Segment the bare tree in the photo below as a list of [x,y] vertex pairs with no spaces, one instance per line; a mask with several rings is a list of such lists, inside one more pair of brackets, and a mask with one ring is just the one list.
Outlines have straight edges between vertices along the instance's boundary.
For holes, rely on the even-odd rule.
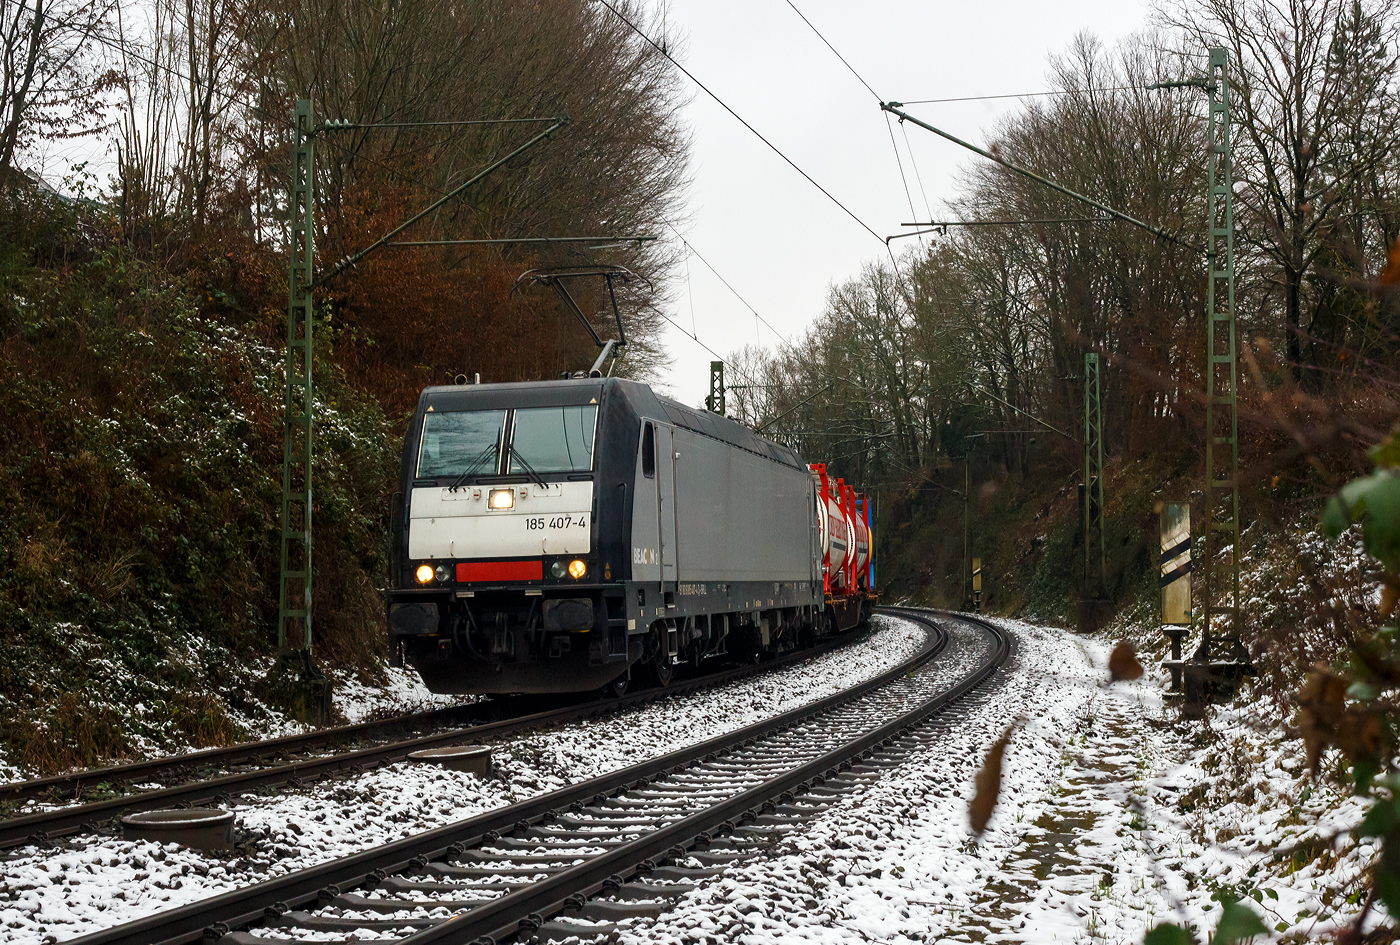
[[1392,165],[1397,115],[1394,105],[1397,25],[1394,7],[1336,0],[1190,0],[1165,9],[1162,17],[1183,29],[1187,41],[1202,48],[1221,45],[1229,51],[1236,137],[1234,179],[1243,189],[1236,207],[1245,244],[1275,267],[1288,360],[1297,376],[1319,384],[1317,354],[1308,342],[1312,326],[1331,296],[1310,290],[1309,280],[1350,204],[1382,165]]
[[117,0],[0,0],[0,105],[0,187],[8,187],[17,153],[39,137],[66,137],[85,133],[100,123],[101,94],[115,83],[116,77],[103,71],[106,43],[110,43],[111,17]]

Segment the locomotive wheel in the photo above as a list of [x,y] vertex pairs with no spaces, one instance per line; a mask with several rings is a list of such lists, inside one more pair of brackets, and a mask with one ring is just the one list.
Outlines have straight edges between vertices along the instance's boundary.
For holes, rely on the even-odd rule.
[[651,685],[662,688],[668,687],[674,676],[675,670],[670,657],[665,625],[657,624],[652,627],[650,636],[651,648],[651,655],[646,661],[646,668],[648,679]]
[[658,652],[648,666],[649,674],[654,685],[661,688],[668,687],[674,677],[675,670],[668,653],[663,650]]

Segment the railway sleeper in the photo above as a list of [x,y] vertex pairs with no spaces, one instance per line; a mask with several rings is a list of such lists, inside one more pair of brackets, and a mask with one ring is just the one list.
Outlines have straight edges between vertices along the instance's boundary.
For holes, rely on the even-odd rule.
[[[476,884],[439,882],[407,879],[403,877],[390,877],[381,881],[375,888],[389,893],[400,894],[423,893],[447,893],[467,891],[506,892],[530,885],[534,880],[530,878],[523,878],[518,882],[499,882]],[[494,874],[493,879],[500,874]]]
[[654,812],[653,816],[645,816],[642,810],[635,809],[631,810],[599,811],[588,809],[578,815],[561,815],[550,825],[551,829],[558,826],[623,828],[628,826],[651,825],[680,817],[670,818],[672,814],[683,816],[689,811],[676,805],[657,809],[653,807]]
[[[467,911],[493,901],[500,896],[486,896],[469,899],[448,900],[444,899],[421,899],[371,898],[360,894],[350,893],[335,897],[330,904],[331,907],[356,912],[367,912],[397,914],[403,912],[413,912],[420,909],[430,912],[434,910],[444,908],[452,912]],[[468,891],[471,887],[464,887],[461,891]]]
[[[595,845],[619,845],[636,839],[644,833],[649,832],[649,825],[631,828],[610,829],[604,832],[581,834],[578,830],[539,828],[532,830],[526,839],[535,842],[536,849],[545,844],[550,844],[549,849],[573,850],[579,848],[578,844],[582,841]],[[572,844],[568,846],[562,846],[566,843]]]
[[[616,803],[611,809],[579,808],[570,819],[561,812],[518,824],[523,837],[502,838],[494,831],[488,831],[483,848],[453,851],[445,862],[417,863],[412,872],[449,889],[414,888],[410,882],[380,889],[394,898],[372,898],[354,894],[334,896],[320,913],[288,913],[276,924],[315,928],[297,920],[304,917],[351,926],[345,932],[359,935],[436,923],[448,912],[471,913],[500,900],[486,884],[509,887],[556,875],[599,854],[616,850],[625,832],[634,835],[664,828],[655,816],[638,821],[641,812]],[[710,831],[670,848],[670,853],[641,863],[643,878],[624,881],[621,874],[603,884],[604,894],[589,901],[578,895],[569,897],[573,906],[549,922],[534,914],[521,923],[526,938],[555,942],[554,929],[568,928],[568,938],[597,939],[624,918],[660,916],[670,909],[671,900],[689,891],[701,880],[771,854],[776,841],[828,807],[836,797],[862,787],[884,774],[884,766],[869,765],[869,751],[825,768],[824,772],[739,813]],[[717,758],[685,771],[675,768],[648,784],[646,779],[594,797],[598,805],[646,790],[662,794],[679,818],[707,804],[701,796],[720,798],[753,791],[778,772],[811,762],[828,753],[831,739],[823,738],[809,720],[802,730],[790,729],[775,738],[766,736],[763,748],[741,747],[722,756],[725,767],[742,766],[742,771],[708,769]],[[531,837],[531,832],[567,826],[567,818],[604,831],[580,837],[576,831],[566,837]],[[278,939],[235,933],[222,939],[228,945],[276,945]],[[858,714],[840,713],[860,725],[883,714],[879,702]],[[831,801],[803,796],[811,789],[830,792]],[[473,898],[425,898],[432,893]],[[477,916],[496,922],[494,910]],[[453,880],[486,880],[479,886]],[[746,740],[745,747],[755,744],[757,736]]]
[[581,917],[564,915],[551,920],[543,925],[536,931],[533,941],[542,945],[556,945],[556,943],[586,941],[610,938],[617,929],[617,923],[609,921],[600,922],[585,920]]
[[[354,933],[361,930],[370,931],[392,931],[407,927],[419,929],[428,928],[441,923],[442,918],[422,916],[387,919],[373,919],[342,917],[329,917],[317,914],[296,910],[283,915],[274,928],[292,929],[336,933]],[[227,935],[221,942],[228,945],[229,938]],[[254,941],[268,941],[268,939],[254,939]]]
[[504,881],[510,882],[518,878],[533,882],[542,877],[561,872],[568,867],[552,863],[517,870],[513,872],[505,871],[498,867],[484,866],[462,866],[446,862],[436,862],[428,864],[423,871],[428,874],[464,880],[500,878]]

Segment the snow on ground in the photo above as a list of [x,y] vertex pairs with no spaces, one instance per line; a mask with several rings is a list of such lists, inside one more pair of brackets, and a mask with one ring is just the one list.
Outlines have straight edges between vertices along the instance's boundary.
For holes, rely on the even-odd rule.
[[385,667],[383,684],[370,684],[357,675],[334,680],[334,706],[350,724],[403,713],[422,712],[458,704],[469,704],[478,697],[432,693],[424,686],[418,673],[410,668]]
[[77,839],[57,850],[24,848],[4,857],[4,877],[0,885],[0,943],[64,940],[458,820],[693,744],[819,699],[874,676],[908,657],[924,642],[924,630],[906,621],[877,617],[878,628],[870,638],[798,665],[697,693],[659,700],[604,719],[570,723],[498,744],[494,757],[495,776],[482,781],[469,774],[404,763],[298,790],[279,786],[270,796],[243,795],[235,803],[244,850],[223,857],[166,845],[106,838]]
[[[1146,930],[1161,920],[1189,924],[1203,939],[1226,896],[1245,900],[1284,938],[1312,937],[1355,916],[1357,878],[1375,851],[1331,838],[1357,824],[1364,805],[1336,787],[1303,779],[1300,743],[1280,741],[1278,721],[1250,707],[1221,709],[1206,723],[1179,723],[1176,709],[1164,705],[1164,678],[1107,686],[1107,646],[1062,631],[1003,620],[1016,636],[1012,657],[995,687],[957,706],[946,747],[911,761],[867,791],[848,797],[778,845],[770,857],[733,867],[697,888],[658,920],[632,920],[621,929],[623,943],[782,942],[1141,942]],[[1015,719],[1022,720],[1007,752],[1001,797],[991,824],[980,840],[970,834],[967,811],[974,777],[990,744]]]

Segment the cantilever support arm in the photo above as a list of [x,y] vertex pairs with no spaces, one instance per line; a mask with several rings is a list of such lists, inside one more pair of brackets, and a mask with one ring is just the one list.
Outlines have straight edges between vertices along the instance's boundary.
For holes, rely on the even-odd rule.
[[549,127],[506,155],[493,162],[484,169],[445,195],[388,232],[363,249],[338,261],[327,271],[316,278],[307,288],[319,287],[345,270],[356,265],[368,255],[386,244],[394,237],[438,208],[449,202],[518,156],[553,136],[555,132],[569,123],[567,116],[555,119]]
[[881,109],[897,116],[902,121],[908,121],[999,164],[1009,170],[1050,188],[1073,199],[1087,204],[1113,217],[1143,229],[1165,240],[1199,251],[1201,247],[1180,238],[1157,227],[1114,209],[1100,202],[1071,190],[1044,177],[916,118],[902,110],[898,102],[881,103]]

